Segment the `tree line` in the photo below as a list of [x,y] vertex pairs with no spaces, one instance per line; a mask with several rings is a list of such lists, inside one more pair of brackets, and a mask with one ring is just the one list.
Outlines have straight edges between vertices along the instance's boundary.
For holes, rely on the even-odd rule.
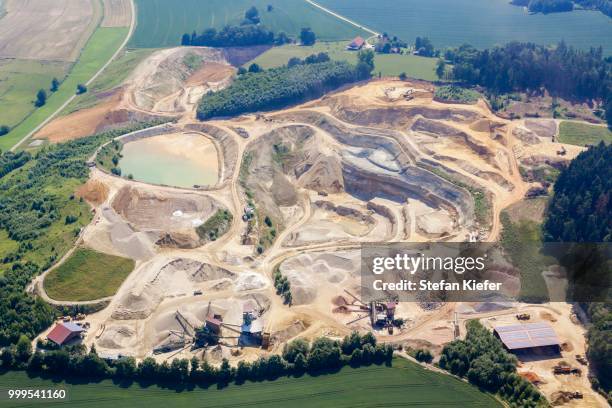
[[612,0],[530,0],[512,0],[511,4],[528,8],[529,12],[534,13],[543,13],[566,12],[574,10],[576,4],[583,8],[588,9],[598,10],[607,16],[612,17]]
[[479,85],[487,88],[494,94],[510,93],[515,91],[540,92],[545,88],[551,95],[579,101],[598,101],[605,107],[607,123],[612,127],[612,59],[603,57],[602,48],[592,48],[588,51],[582,51],[566,45],[563,41],[553,48],[541,46],[531,43],[512,42],[505,45],[483,50],[478,50],[468,44],[445,51],[445,57],[453,66],[449,76],[470,85]]
[[197,119],[204,120],[214,117],[239,115],[245,113],[280,108],[312,98],[319,97],[325,93],[342,85],[368,78],[373,68],[373,52],[360,53],[360,61],[356,66],[344,61],[330,61],[319,63],[280,67],[258,72],[249,72],[239,76],[229,87],[216,93],[205,95],[200,102],[197,111]]
[[467,378],[469,382],[492,393],[499,395],[513,407],[532,407],[547,406],[546,400],[532,384],[518,375],[516,371],[517,361],[515,357],[504,349],[502,343],[488,330],[476,320],[467,321],[467,332],[465,340],[456,340],[446,345],[443,350],[439,362],[439,366],[457,376]]
[[0,357],[0,366],[5,369],[25,369],[31,374],[60,376],[64,378],[75,377],[92,380],[111,379],[122,381],[137,381],[150,384],[171,385],[181,385],[186,384],[207,385],[216,384],[224,386],[232,382],[239,384],[249,381],[273,380],[283,376],[295,376],[335,372],[345,365],[356,367],[374,364],[392,364],[393,348],[389,345],[378,344],[374,336],[370,333],[363,335],[354,332],[340,341],[320,337],[310,343],[302,339],[295,340],[285,345],[282,354],[262,357],[253,362],[240,361],[236,367],[231,366],[226,358],[218,368],[194,357],[190,360],[184,359],[175,359],[170,362],[157,363],[154,359],[149,357],[137,363],[134,358],[125,357],[112,361],[106,361],[98,355],[94,347],[88,352],[83,345],[60,348],[53,348],[42,353],[38,351],[33,352],[29,339],[25,336],[21,336],[16,344],[2,350]]
[[[258,9],[254,6],[245,11],[243,21],[238,25],[228,25],[218,31],[214,28],[205,29],[199,36],[195,30],[190,34],[185,32],[181,38],[181,45],[186,46],[202,46],[219,47],[242,46],[265,45],[282,45],[291,41],[287,35],[282,32],[277,35],[260,24],[261,20]],[[269,5],[266,11],[270,12],[274,9]]]

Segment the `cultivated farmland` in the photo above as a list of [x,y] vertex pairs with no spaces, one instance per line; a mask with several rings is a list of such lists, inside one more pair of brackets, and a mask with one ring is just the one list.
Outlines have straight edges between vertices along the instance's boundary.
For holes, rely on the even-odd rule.
[[[484,407],[502,407],[499,402],[470,385],[452,377],[426,370],[415,364],[402,359],[394,359],[393,367],[375,366],[355,369],[347,367],[336,374],[295,378],[281,378],[275,381],[249,382],[242,385],[231,385],[221,390],[212,387],[207,389],[200,388],[179,392],[154,386],[146,388],[135,385],[126,388],[118,387],[108,380],[98,383],[74,385],[65,383],[57,383],[37,378],[27,378],[23,372],[11,372],[0,376],[0,388],[17,388],[26,381],[31,388],[65,388],[70,397],[70,406],[92,408],[108,406],[111,402],[115,407],[142,407],[153,408],[170,406],[179,408],[196,406],[215,407],[237,406],[296,407],[330,407],[381,406]],[[48,401],[49,407],[64,405],[64,401]],[[29,403],[15,402],[15,407],[25,406]]]
[[79,52],[98,22],[101,15],[101,7],[97,1],[70,0],[7,0],[5,6],[7,13],[0,21],[0,58],[9,58],[47,60],[74,61],[78,58]]
[[[254,62],[265,68],[270,68],[285,65],[290,58],[295,57],[304,58],[314,53],[325,52],[334,60],[345,60],[352,63],[356,63],[357,59],[357,52],[346,51],[347,40],[337,42],[319,42],[312,46],[307,47],[295,45],[286,45],[279,47],[274,47],[244,66],[247,66]],[[436,59],[421,57],[412,55],[384,54],[377,54],[375,58],[375,75],[379,72],[384,76],[396,76],[403,72],[409,76],[414,78],[426,80],[437,80],[435,73]]]
[[[195,31],[199,32],[210,27],[221,28],[226,25],[239,24],[244,17],[245,10],[252,6],[257,6],[263,25],[276,32],[284,32],[293,37],[298,36],[302,27],[311,27],[320,39],[329,40],[348,39],[360,34],[365,35],[361,30],[324,12],[302,0],[209,0],[205,2],[198,0],[182,0],[179,7],[176,2],[165,0],[136,0],[138,23],[137,28],[131,40],[130,46],[144,48],[165,47],[179,45],[182,33]],[[272,11],[267,11],[267,5],[272,5]]]
[[75,93],[77,84],[87,82],[112,56],[125,38],[128,32],[128,28],[99,28],[92,36],[83,50],[79,59],[74,65],[69,75],[61,85],[58,91],[51,95],[44,106],[37,109],[7,135],[0,138],[0,149],[6,150],[19,141],[62,105],[67,99]]
[[597,11],[577,11],[569,13],[535,14],[528,14],[520,7],[510,5],[507,0],[419,0],[407,1],[385,0],[317,0],[319,4],[380,32],[385,31],[408,41],[414,41],[416,36],[428,36],[436,48],[461,45],[466,42],[480,48],[484,48],[512,41],[530,41],[546,45],[556,43],[563,39],[569,44],[584,49],[602,45],[606,54],[612,54],[612,26],[610,18]]
[[113,295],[124,280],[134,268],[134,261],[124,258],[105,254],[87,249],[80,248],[76,250],[69,259],[54,270],[45,278],[44,286],[47,293],[51,298],[58,300],[72,300],[76,301],[93,300]]

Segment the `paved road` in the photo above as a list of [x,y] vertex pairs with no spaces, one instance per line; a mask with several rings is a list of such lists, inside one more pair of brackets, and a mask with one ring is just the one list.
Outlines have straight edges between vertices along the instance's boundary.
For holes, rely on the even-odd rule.
[[326,8],[311,0],[305,0],[310,4],[333,16],[350,24],[370,33],[375,36],[379,36],[379,33],[371,29],[345,17],[327,8]]

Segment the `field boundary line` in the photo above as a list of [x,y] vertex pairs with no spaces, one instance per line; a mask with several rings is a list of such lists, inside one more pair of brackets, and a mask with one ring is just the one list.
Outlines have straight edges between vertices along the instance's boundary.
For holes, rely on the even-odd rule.
[[[126,46],[134,31],[136,21],[134,0],[129,0],[131,9],[131,21],[129,30],[127,36],[109,60],[84,84],[88,87],[108,66],[113,61],[114,61],[119,54]],[[76,92],[62,104],[56,111],[52,113],[44,120],[14,145],[10,150],[13,152],[20,147],[23,143],[29,139],[37,132],[51,121],[73,101],[77,97]],[[99,24],[94,33],[100,28]]]
[[380,33],[377,32],[348,18],[329,9],[324,7],[312,0],[305,0],[306,2],[319,9],[335,17],[361,29],[370,33],[375,36],[380,36]]

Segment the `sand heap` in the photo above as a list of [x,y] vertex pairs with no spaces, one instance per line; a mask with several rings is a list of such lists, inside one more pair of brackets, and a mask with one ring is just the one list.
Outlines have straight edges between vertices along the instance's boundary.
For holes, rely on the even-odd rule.
[[312,303],[317,297],[320,289],[341,283],[350,277],[356,277],[359,273],[359,251],[343,251],[345,252],[323,253],[303,254],[290,258],[281,264],[280,269],[281,273],[290,281],[293,304],[298,305]]
[[204,282],[213,284],[223,279],[234,279],[236,274],[222,268],[186,258],[176,258],[169,262],[159,261],[148,262],[139,268],[134,274],[137,278],[132,283],[121,295],[112,314],[113,319],[121,320],[142,319],[146,318],[154,311],[164,298],[169,297],[182,296],[195,290],[201,289]]

